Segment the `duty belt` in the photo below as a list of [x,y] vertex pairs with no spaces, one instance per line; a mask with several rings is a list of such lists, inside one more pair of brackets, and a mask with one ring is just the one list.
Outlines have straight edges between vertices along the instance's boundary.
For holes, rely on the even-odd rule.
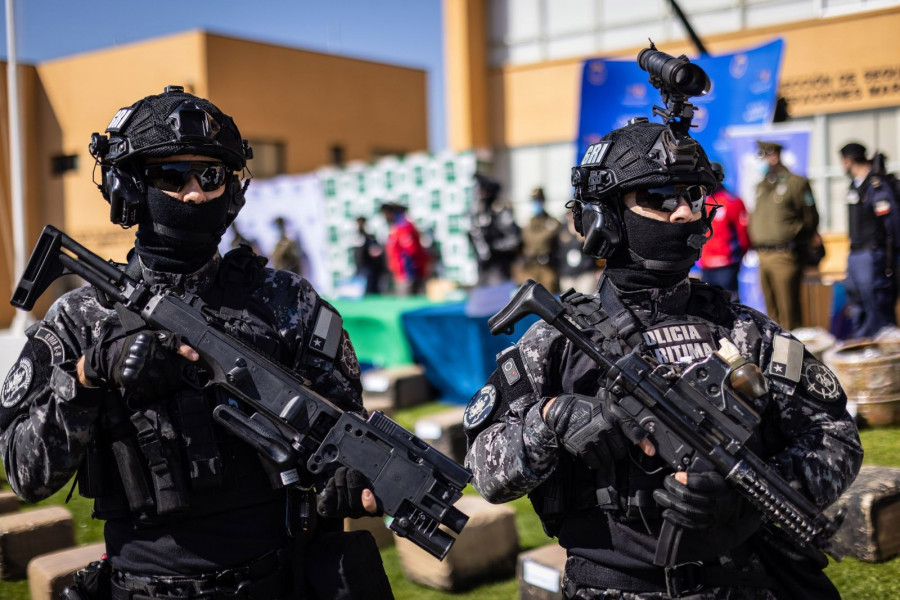
[[152,600],[161,598],[172,599],[185,598],[209,600],[256,599],[269,600],[285,596],[292,583],[288,566],[289,562],[286,551],[273,551],[242,567],[212,573],[193,576],[141,576],[118,571],[113,573],[111,584],[111,600]]
[[776,588],[776,582],[769,576],[761,572],[750,572],[707,565],[701,562],[689,562],[666,568],[628,569],[621,568],[613,569],[597,564],[591,564],[590,573],[573,572],[572,576],[586,583],[579,584],[570,579],[567,568],[565,587],[566,597],[574,597],[578,590],[592,589],[601,590],[613,589],[628,592],[665,592],[669,597],[677,598],[712,588],[726,588],[745,587],[771,589]]

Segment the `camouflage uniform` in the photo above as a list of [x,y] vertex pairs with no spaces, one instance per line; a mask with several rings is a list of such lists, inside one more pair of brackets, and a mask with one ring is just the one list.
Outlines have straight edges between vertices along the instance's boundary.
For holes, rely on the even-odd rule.
[[[100,430],[103,416],[102,399],[108,388],[84,388],[76,382],[75,362],[96,341],[106,318],[115,312],[101,305],[94,287],[81,287],[62,296],[53,304],[44,319],[27,330],[27,343],[5,382],[0,399],[0,448],[8,481],[19,496],[30,502],[40,501],[64,486],[81,466],[92,439]],[[272,489],[253,450],[215,425],[215,437],[222,451],[225,474],[234,461],[244,461],[260,473],[259,479],[242,482],[223,508],[219,502],[217,489],[193,495],[190,509],[178,515],[174,525],[167,521],[133,529],[129,516],[106,521],[107,550],[114,568],[122,556],[127,570],[136,555],[155,574],[206,573],[246,563],[269,551],[286,546],[286,491]],[[262,269],[263,282],[248,292],[253,304],[270,308],[267,322],[278,330],[270,332],[279,342],[278,360],[310,384],[312,388],[344,409],[362,411],[359,365],[346,331],[341,333],[341,342],[332,361],[310,351],[314,318],[327,307],[307,281],[286,271]],[[187,276],[143,270],[143,280],[153,287],[176,287],[206,297],[224,260],[217,253],[207,266]],[[216,549],[229,543],[231,564],[219,564]],[[224,400],[209,392],[205,397],[210,407]],[[219,506],[224,513],[210,516],[209,505]],[[229,519],[229,527],[214,527],[221,519]]]
[[[627,458],[612,466],[610,474],[588,470],[564,450],[540,414],[540,400],[568,393],[595,395],[605,383],[594,363],[552,327],[542,321],[532,326],[517,344],[498,356],[498,369],[472,402],[496,399],[497,413],[478,430],[468,430],[470,444],[465,463],[473,471],[475,488],[492,503],[506,502],[529,493],[537,509],[541,491],[561,480],[563,501],[558,511],[560,544],[568,549],[567,576],[571,579],[577,563],[589,566],[598,554],[617,564],[652,569],[647,553],[653,551],[661,522],[652,499],[644,507],[645,523],[626,513],[624,498],[635,490],[614,489],[624,473],[633,478],[635,470]],[[575,303],[591,302],[596,296],[563,296],[568,315],[613,357],[635,348],[661,362],[671,362],[683,355],[701,359],[715,349],[702,344],[659,343],[668,324],[691,322],[706,339],[729,338],[746,358],[761,366],[771,389],[754,406],[763,417],[758,454],[821,508],[831,504],[852,481],[863,457],[856,426],[845,410],[846,398],[833,374],[775,323],[757,311],[721,298],[710,303],[711,287],[686,280],[672,288],[620,292],[606,279],[607,293],[614,293],[637,321],[637,337],[610,337],[586,322]],[[570,598],[666,598],[665,592],[625,592],[597,587],[570,594]],[[709,588],[692,598],[773,598],[767,589],[737,588]],[[778,373],[783,364],[773,361],[773,345],[793,347],[800,374],[793,379]],[[724,561],[732,550],[710,549],[701,538],[678,559]],[[648,493],[662,486],[662,478],[672,470],[664,468],[642,483]],[[593,321],[616,318],[597,303]],[[756,558],[751,552],[742,569],[756,570]],[[600,501],[601,492],[607,495],[606,504]],[[627,529],[629,538],[616,534]]]

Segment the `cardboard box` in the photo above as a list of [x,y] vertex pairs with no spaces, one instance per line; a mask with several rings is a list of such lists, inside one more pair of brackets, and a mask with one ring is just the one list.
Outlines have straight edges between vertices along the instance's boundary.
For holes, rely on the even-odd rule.
[[415,435],[433,446],[438,450],[460,464],[464,463],[466,451],[466,439],[463,427],[463,418],[465,407],[460,406],[425,417],[420,418],[415,424],[414,431]]
[[519,600],[563,600],[562,583],[566,558],[566,551],[555,542],[520,554],[518,558],[516,572],[518,586],[520,593]]

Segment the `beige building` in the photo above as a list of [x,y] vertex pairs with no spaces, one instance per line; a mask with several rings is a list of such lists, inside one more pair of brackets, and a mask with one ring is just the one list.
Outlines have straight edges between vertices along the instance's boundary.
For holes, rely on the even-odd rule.
[[[371,160],[384,155],[428,150],[425,71],[248,41],[199,31],[193,31],[21,67],[20,80],[24,152],[27,171],[24,181],[29,251],[43,225],[51,222],[100,255],[121,260],[131,244],[133,234],[109,223],[108,208],[92,180],[94,163],[87,150],[91,132],[102,131],[117,110],[147,95],[160,93],[167,84],[183,85],[187,91],[210,99],[234,119],[255,150],[250,166],[255,177],[269,177],[283,173],[303,173],[334,162],[338,156],[343,160]],[[0,264],[0,299],[11,297],[12,245],[9,197],[9,160],[0,160],[0,246],[4,259]],[[0,63],[2,83],[0,144],[5,154],[9,137],[6,101],[6,64]],[[0,303],[0,328],[7,326],[14,311],[5,300]],[[35,309],[41,315],[49,298]]]
[[[564,202],[570,198],[569,171],[574,163],[582,63],[585,59],[600,57],[634,59],[649,37],[668,54],[698,55],[667,0],[565,0],[444,0],[445,46],[448,99],[449,143],[454,150],[490,149],[495,170],[524,220],[529,189],[543,185],[554,213],[562,213]],[[822,228],[833,248],[823,267],[840,272],[845,267],[847,212],[844,200],[847,184],[836,151],[851,139],[887,153],[892,170],[900,170],[900,30],[900,2],[893,0],[679,0],[679,4],[712,54],[754,46],[781,36],[785,41],[779,92],[789,101],[790,122],[812,129],[810,175],[822,219]]]

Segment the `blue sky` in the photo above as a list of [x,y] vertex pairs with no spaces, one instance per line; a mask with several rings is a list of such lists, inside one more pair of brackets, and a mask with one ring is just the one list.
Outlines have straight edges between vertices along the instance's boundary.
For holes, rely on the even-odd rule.
[[[430,150],[437,151],[446,147],[441,16],[441,0],[143,0],[15,0],[18,61],[32,64],[59,57],[192,29],[202,29],[231,36],[423,69],[427,71]],[[3,26],[0,36],[0,56],[7,57],[5,8],[0,16]],[[84,85],[95,85],[101,94],[103,86],[115,83],[99,75],[97,79]]]

